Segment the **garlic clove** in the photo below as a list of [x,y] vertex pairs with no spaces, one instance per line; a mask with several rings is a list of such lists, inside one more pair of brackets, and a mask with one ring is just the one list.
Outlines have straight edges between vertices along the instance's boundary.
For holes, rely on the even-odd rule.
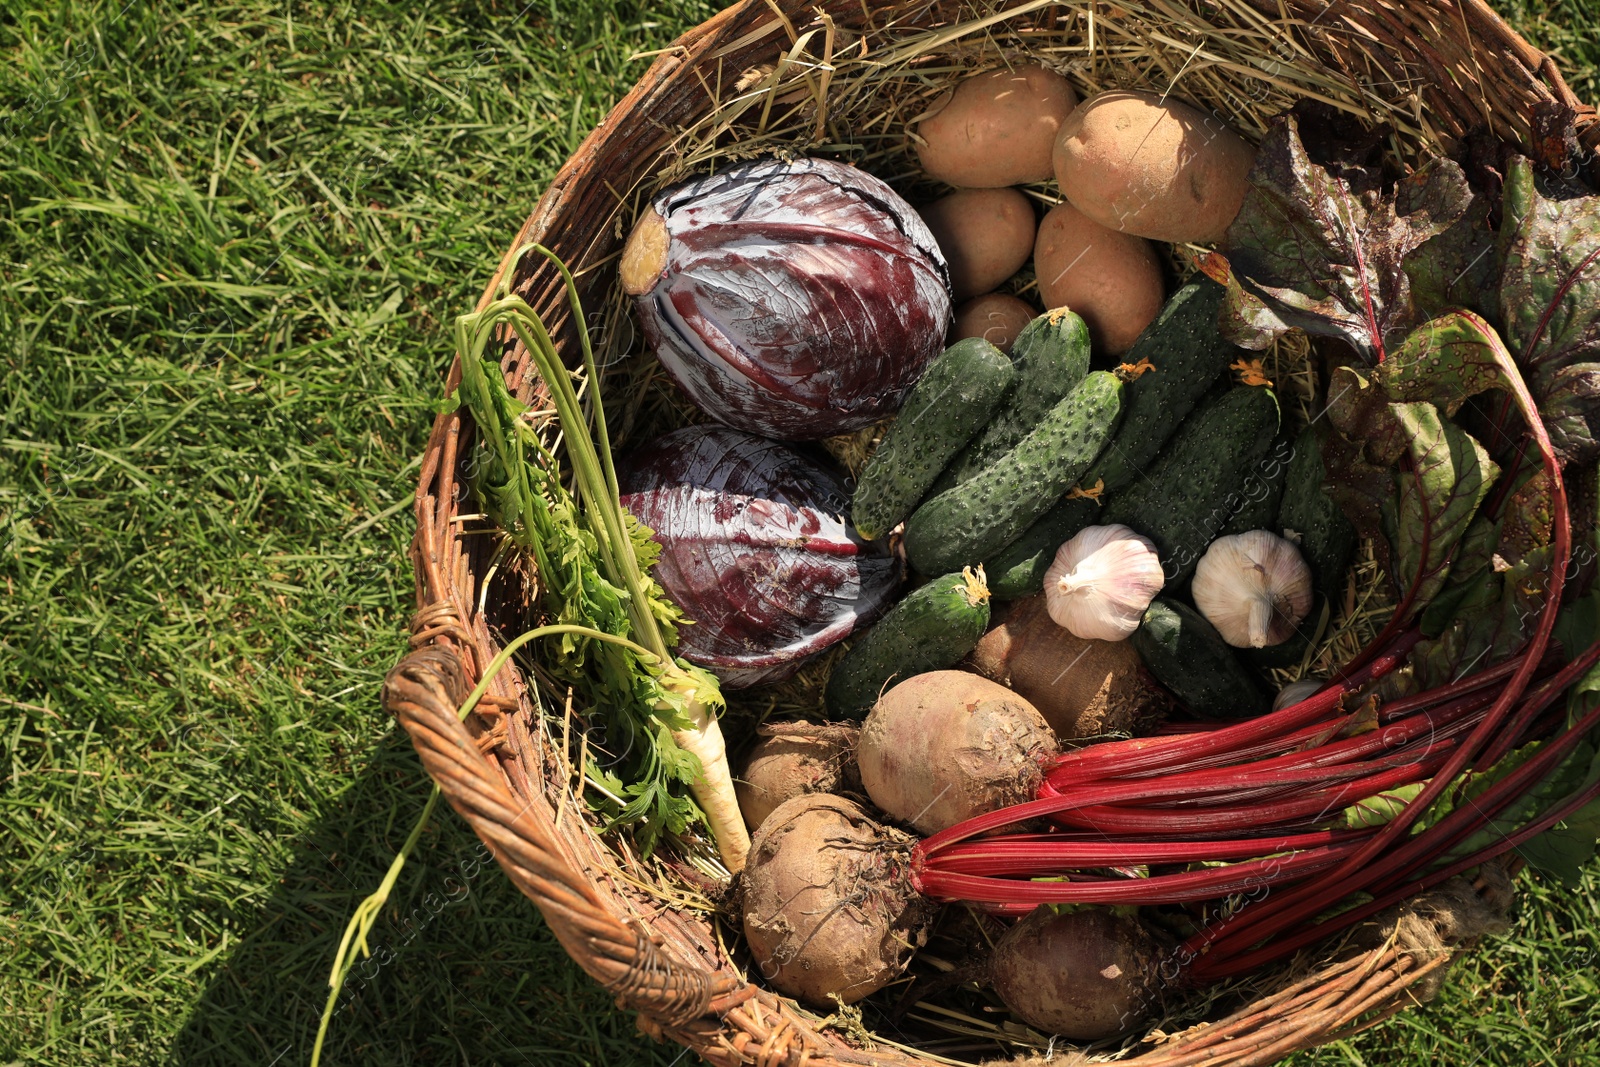
[[1294,635],[1297,625],[1308,615],[1312,601],[1311,574],[1294,543],[1263,529],[1217,538],[1197,564],[1190,591],[1196,607],[1231,646],[1260,648],[1281,643]]
[[1310,698],[1327,686],[1327,680],[1318,678],[1306,678],[1284,686],[1276,696],[1272,710],[1277,711],[1285,709]]
[[1051,619],[1078,638],[1111,641],[1123,640],[1137,629],[1145,609],[1164,586],[1165,574],[1153,543],[1121,524],[1087,527],[1059,548],[1055,560],[1045,574],[1046,607]]

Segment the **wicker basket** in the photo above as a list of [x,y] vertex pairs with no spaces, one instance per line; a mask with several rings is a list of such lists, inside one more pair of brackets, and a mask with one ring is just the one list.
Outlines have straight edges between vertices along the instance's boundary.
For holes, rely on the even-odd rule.
[[[608,308],[612,326],[626,320],[615,290],[614,259],[639,197],[706,160],[704,146],[803,151],[851,136],[869,161],[904,158],[906,121],[942,81],[997,63],[1018,47],[1045,56],[1085,87],[1171,87],[1257,136],[1251,120],[1308,95],[1395,128],[1390,150],[1402,156],[1426,144],[1453,153],[1498,139],[1557,169],[1591,167],[1600,132],[1595,113],[1575,100],[1555,68],[1478,0],[1080,0],[997,5],[742,0],[666,49],[561,171],[509,248],[540,240],[576,267],[589,308]],[[476,712],[458,723],[456,708],[518,622],[516,576],[490,577],[490,538],[463,536],[464,480],[472,426],[459,411],[437,418],[420,471],[413,550],[418,603],[409,655],[388,675],[384,696],[454,809],[467,819],[579,965],[638,1017],[641,1031],[680,1042],[715,1064],[929,1064],[936,1062],[837,1022],[830,1025],[788,1000],[747,981],[706,912],[667,905],[628,874],[638,861],[594,833],[572,793],[572,766],[561,736],[552,737],[514,664],[498,672]],[[1132,1048],[1131,1062],[1147,1065],[1268,1063],[1382,1020],[1414,1002],[1481,925],[1426,920],[1451,910],[1422,906],[1405,916],[1420,933],[1392,920],[1386,937],[1359,939],[1283,970],[1235,1013]],[[575,329],[557,273],[534,256],[513,265],[509,251],[483,301],[514,265],[513,287],[541,314],[564,353],[576,354]],[[901,100],[885,114],[863,98],[864,77],[842,95],[829,80],[853,62],[901,79]],[[502,364],[511,388],[526,400],[540,387],[521,351],[507,345]]]

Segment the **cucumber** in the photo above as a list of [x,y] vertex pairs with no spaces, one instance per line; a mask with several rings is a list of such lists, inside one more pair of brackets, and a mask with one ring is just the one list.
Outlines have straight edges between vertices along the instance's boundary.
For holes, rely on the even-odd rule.
[[1116,428],[1122,383],[1111,373],[1100,371],[1091,373],[1018,444],[978,476],[924,502],[905,524],[904,549],[909,563],[922,574],[943,574],[980,563],[1014,541],[1070,488],[1094,460]]
[[1074,498],[1061,500],[1026,530],[1019,538],[1003,549],[984,565],[988,575],[991,594],[996,600],[1014,600],[1042,591],[1044,574],[1053,562],[1060,546],[1086,527],[1095,524],[1100,508],[1093,500]]
[[1083,480],[1088,488],[1103,480],[1105,492],[1116,492],[1134,483],[1210,387],[1226,374],[1227,367],[1243,352],[1222,338],[1217,321],[1226,292],[1223,287],[1203,276],[1184,286],[1170,297],[1157,317],[1140,335],[1123,360],[1133,366],[1147,359],[1153,369],[1141,373],[1126,384],[1123,422],[1110,446]]
[[1157,548],[1166,571],[1169,589],[1187,580],[1199,558],[1244,498],[1241,489],[1249,474],[1267,452],[1280,427],[1276,397],[1265,387],[1237,386],[1198,408],[1186,421],[1139,480],[1106,504],[1103,524],[1120,523],[1148,537]]
[[1323,487],[1325,472],[1319,444],[1313,427],[1307,427],[1295,441],[1287,466],[1286,486],[1273,529],[1296,541],[1312,574],[1314,587],[1332,602],[1338,603],[1357,544],[1357,532]]
[[1286,437],[1279,437],[1268,452],[1250,471],[1241,487],[1242,501],[1219,532],[1219,536],[1258,530],[1279,532],[1276,523],[1285,486],[1289,460],[1292,455],[1293,443]]
[[835,664],[823,694],[830,718],[858,720],[869,711],[881,692],[894,681],[925,672],[952,667],[971,652],[986,631],[990,615],[989,594],[981,567],[939,577],[906,596],[859,638]]
[[1012,359],[1017,373],[1016,383],[1005,407],[953,462],[935,484],[930,496],[939,494],[974,477],[1017,445],[1048,413],[1082,381],[1089,368],[1090,343],[1086,325],[1077,314],[1060,307],[1035,318],[1019,334],[1012,347]]
[[983,338],[969,338],[957,342],[932,361],[906,399],[896,419],[867,463],[853,494],[852,518],[858,534],[873,541],[903,521],[911,513],[949,461],[987,425],[1014,382],[1015,372],[1011,359]]
[[1152,675],[1199,717],[1211,719],[1241,719],[1270,712],[1273,697],[1239,659],[1217,631],[1196,610],[1176,600],[1158,596],[1147,609],[1139,627],[1129,639]]
[[1247,661],[1259,667],[1282,668],[1294,666],[1303,660],[1325,610],[1331,617],[1342,591],[1357,543],[1356,531],[1323,488],[1324,467],[1314,427],[1307,427],[1296,439],[1282,462],[1285,472],[1283,493],[1272,523],[1264,527],[1296,541],[1311,572],[1315,594],[1310,612],[1299,626],[1296,635],[1280,645],[1241,651]]

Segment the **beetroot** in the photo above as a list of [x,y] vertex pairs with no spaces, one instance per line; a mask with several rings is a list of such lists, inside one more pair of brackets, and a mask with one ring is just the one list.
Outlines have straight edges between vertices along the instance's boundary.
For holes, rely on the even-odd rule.
[[1099,1040],[1126,1032],[1148,1017],[1155,1006],[1155,980],[1160,966],[1160,949],[1138,921],[1101,908],[1057,914],[1047,906],[1036,909],[1005,934],[996,945],[989,975],[995,991],[1015,1014],[1039,1030],[1079,1041]]
[[848,165],[820,159],[768,160],[741,163],[658,195],[631,234],[622,259],[622,284],[633,299],[646,338],[662,365],[702,411],[726,424],[765,436],[788,439],[815,439],[860,429],[893,412],[929,361],[942,350],[951,313],[947,266],[930,231],[917,214],[881,180]]
[[1056,738],[1042,715],[1026,700],[995,682],[959,670],[921,673],[898,684],[881,696],[862,726],[857,754],[862,784],[873,801],[889,815],[930,835],[977,815],[1033,799],[1043,777],[1042,765],[1058,754]]
[[1084,639],[1075,636],[1050,618],[1043,593],[1014,602],[1003,621],[986,634],[965,662],[972,670],[1015,691],[1039,709],[1062,741],[1079,741],[1114,734],[1139,734],[1161,720],[1171,708],[1172,700],[1145,668],[1131,642]]
[[753,838],[750,858],[742,875],[744,931],[760,975],[779,991],[818,1006],[830,1006],[833,995],[850,1004],[898,978],[914,948],[921,946],[935,908],[911,889],[908,874],[911,837],[868,818],[859,806],[841,798],[819,793],[790,799],[773,811]]
[[699,426],[674,431],[630,455],[617,469],[622,505],[652,531],[662,550],[653,575],[693,624],[680,629],[679,654],[713,671],[728,689],[779,681],[793,674],[807,658],[833,644],[886,609],[899,579],[899,566],[884,548],[862,540],[850,527],[845,482],[820,460],[789,446],[726,428]]
[[855,745],[860,730],[852,724],[777,723],[760,727],[762,739],[756,744],[733,786],[744,820],[753,833],[780,804],[799,795],[815,793],[835,794],[859,790],[859,774],[855,761]]

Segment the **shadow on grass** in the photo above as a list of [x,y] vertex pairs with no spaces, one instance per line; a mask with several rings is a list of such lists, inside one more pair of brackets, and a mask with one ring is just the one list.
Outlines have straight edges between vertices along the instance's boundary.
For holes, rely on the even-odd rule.
[[[443,805],[399,879],[368,940],[373,954],[352,969],[323,1049],[323,1065],[520,1064],[670,1065],[681,1061],[682,1048],[651,1043],[571,961],[551,936],[533,905],[511,886],[471,830]],[[428,790],[410,742],[397,727],[378,744],[365,768],[295,843],[292,860],[264,901],[238,901],[227,921],[236,936],[204,966],[205,990],[172,1045],[168,1062],[176,1067],[252,1064],[286,1067],[310,1062],[331,963],[356,903],[375,889],[425,800]]]

